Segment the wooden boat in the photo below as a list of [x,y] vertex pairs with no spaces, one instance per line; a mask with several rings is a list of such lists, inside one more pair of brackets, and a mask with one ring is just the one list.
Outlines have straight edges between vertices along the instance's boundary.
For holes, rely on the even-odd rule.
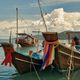
[[[42,60],[40,59],[35,59],[31,57],[26,55],[26,56],[19,53],[15,51],[11,53],[12,59],[12,63],[18,72],[21,74],[29,72],[34,71],[34,67],[36,70],[40,70],[41,68]],[[8,43],[1,43],[1,45],[3,48],[5,52],[5,58],[7,54],[7,53],[6,49],[10,50],[13,49],[13,45]]]
[[17,33],[18,37],[16,40],[16,43],[21,45],[21,47],[29,46],[33,46],[37,44],[38,42],[38,40],[36,39],[31,35],[24,33]]
[[72,69],[74,69],[75,70],[80,68],[80,52],[75,50],[72,50],[72,49],[60,44],[58,47],[58,52],[56,54],[55,61],[58,61],[55,63],[57,68],[62,71],[63,70],[69,69],[68,68],[70,64],[71,54],[72,56]]
[[[63,70],[67,70],[69,68],[71,55],[72,55],[72,64],[72,68],[77,69],[79,69],[80,67],[80,52],[76,50],[75,50],[72,48],[66,47],[65,45],[59,44],[55,49],[55,59],[53,63],[53,66],[54,64],[55,68],[57,68],[57,69],[62,71]],[[58,40],[58,36],[57,33],[56,33],[47,32],[43,33],[43,35],[46,41],[50,42],[54,42],[54,41]],[[73,53],[74,54],[72,54],[72,53]]]

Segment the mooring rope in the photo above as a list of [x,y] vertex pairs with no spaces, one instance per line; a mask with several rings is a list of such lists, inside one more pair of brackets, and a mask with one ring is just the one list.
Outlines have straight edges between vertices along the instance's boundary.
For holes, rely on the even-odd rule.
[[73,46],[71,46],[71,51],[70,62],[68,75],[67,79],[70,80],[71,78],[71,71],[73,67],[74,69],[73,61],[73,57],[74,53],[73,50]]
[[[31,60],[30,69],[31,72],[31,64],[32,64],[34,69],[37,76],[38,80],[42,80],[41,79],[38,73],[32,60],[31,54],[32,55],[31,53],[30,56]],[[59,45],[59,41],[58,41],[54,43],[57,45],[53,47],[55,48]]]
[[[33,63],[32,58],[30,55],[31,61],[31,62],[35,71],[36,75],[38,79],[38,80],[42,80],[41,79]],[[30,67],[31,69],[31,66]]]

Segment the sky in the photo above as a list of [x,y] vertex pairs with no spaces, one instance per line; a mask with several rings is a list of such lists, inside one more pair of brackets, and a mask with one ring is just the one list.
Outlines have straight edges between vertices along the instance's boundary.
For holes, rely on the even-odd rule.
[[[19,14],[19,18],[26,19],[33,19],[34,20],[39,18],[40,17],[40,13],[37,1],[39,0],[0,0],[0,21],[9,20],[15,20],[16,16],[16,8],[20,9],[18,10]],[[73,10],[73,11],[77,10],[75,11],[79,11],[80,7],[80,5],[79,7],[80,3],[77,2],[80,2],[80,0],[40,0],[41,6],[44,14],[45,13],[49,13],[55,9],[56,8],[62,7],[65,9],[63,10],[69,11]],[[78,7],[75,7],[74,3],[76,3],[76,6]],[[73,1],[73,5],[72,3]],[[67,6],[68,5],[70,6]]]
[[[38,0],[0,0],[0,38],[8,35],[6,34],[9,33],[9,29],[8,31],[7,27],[12,27],[10,28],[15,27],[16,27],[16,8],[18,8],[18,14],[19,20],[23,20],[23,21],[27,20],[31,20],[31,21],[35,20],[39,20],[41,18],[40,13],[39,5],[38,4]],[[80,0],[40,0],[41,8],[43,12],[43,14],[47,13],[51,13],[54,9],[62,8],[65,10],[63,11],[70,12],[80,12]]]

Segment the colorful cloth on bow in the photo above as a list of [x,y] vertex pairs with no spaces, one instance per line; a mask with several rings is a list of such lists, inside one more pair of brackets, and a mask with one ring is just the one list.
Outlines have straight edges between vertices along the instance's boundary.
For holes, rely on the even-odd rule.
[[5,67],[9,62],[10,67],[12,63],[12,55],[11,55],[14,51],[14,49],[12,48],[3,48],[6,55],[5,58],[1,64],[1,65],[5,64]]
[[43,59],[42,68],[40,69],[44,69],[51,64],[52,64],[52,63],[54,59],[54,54],[55,56],[54,52],[55,54],[54,47],[53,43],[50,42],[50,43],[46,41],[44,43],[44,54]]

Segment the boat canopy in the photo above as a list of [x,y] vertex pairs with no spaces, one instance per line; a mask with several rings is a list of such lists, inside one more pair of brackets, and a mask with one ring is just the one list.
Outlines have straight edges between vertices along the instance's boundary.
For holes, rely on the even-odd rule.
[[33,39],[35,38],[31,35],[24,33],[17,33],[17,35],[21,36],[25,36],[26,37],[24,38],[29,37]]
[[68,37],[68,42],[70,45],[70,36],[72,35],[73,38],[75,35],[76,34],[80,35],[80,31],[67,31],[66,33]]

